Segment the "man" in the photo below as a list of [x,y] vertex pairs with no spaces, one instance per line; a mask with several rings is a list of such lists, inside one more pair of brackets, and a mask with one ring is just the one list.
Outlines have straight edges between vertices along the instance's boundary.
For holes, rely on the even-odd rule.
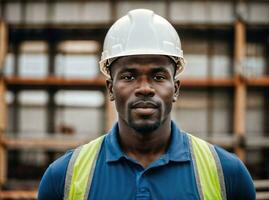
[[116,108],[118,113],[118,121],[107,135],[101,137],[88,144],[82,146],[73,151],[68,152],[49,166],[42,179],[39,189],[39,199],[59,200],[64,199],[92,199],[96,200],[107,199],[155,199],[159,200],[180,199],[200,199],[215,200],[219,199],[240,200],[255,200],[255,189],[251,178],[247,170],[240,160],[235,156],[218,147],[214,146],[179,129],[171,119],[171,113],[172,105],[176,100],[179,93],[180,82],[177,77],[184,67],[183,55],[179,38],[175,30],[168,21],[149,10],[137,9],[130,12],[119,20],[111,27],[106,36],[100,66],[102,72],[107,76],[107,86],[111,101],[115,101]]

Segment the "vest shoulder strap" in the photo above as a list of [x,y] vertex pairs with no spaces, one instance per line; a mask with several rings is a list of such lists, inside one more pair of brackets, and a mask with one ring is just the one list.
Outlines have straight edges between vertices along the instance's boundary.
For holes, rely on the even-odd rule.
[[64,194],[64,200],[87,200],[92,180],[96,162],[101,148],[102,143],[104,139],[105,135],[104,135],[90,142],[75,149],[70,160],[68,165],[65,179]]
[[192,135],[187,134],[190,142],[191,155],[194,167],[194,171],[199,195],[201,200],[212,200],[210,199],[219,200],[225,200],[227,199],[224,179],[222,167],[217,153],[213,145],[208,143],[207,142]]

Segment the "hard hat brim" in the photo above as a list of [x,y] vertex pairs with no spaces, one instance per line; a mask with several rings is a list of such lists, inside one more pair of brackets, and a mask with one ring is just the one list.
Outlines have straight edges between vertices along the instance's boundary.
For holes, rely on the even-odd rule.
[[168,55],[164,53],[159,52],[157,53],[144,52],[140,54],[139,54],[136,52],[132,53],[134,54],[129,53],[128,55],[124,54],[125,55],[120,55],[105,59],[101,60],[99,63],[100,71],[105,75],[107,79],[111,79],[110,73],[110,69],[109,68],[112,63],[118,58],[123,57],[137,55],[162,55],[170,57],[175,63],[176,64],[176,68],[175,79],[178,79],[179,74],[182,72],[185,66],[186,62],[182,54],[182,57],[180,57],[177,55]]

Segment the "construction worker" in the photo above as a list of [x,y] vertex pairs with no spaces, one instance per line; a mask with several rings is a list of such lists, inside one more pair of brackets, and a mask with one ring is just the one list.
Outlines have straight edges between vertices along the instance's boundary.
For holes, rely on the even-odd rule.
[[[105,199],[118,200],[141,199],[168,200],[172,199],[187,200],[195,199],[208,200],[255,200],[255,190],[252,179],[245,166],[238,158],[219,147],[210,144],[178,128],[176,124],[171,119],[172,104],[177,100],[180,86],[179,75],[185,65],[179,37],[176,31],[168,21],[150,10],[142,9],[137,9],[131,11],[125,16],[116,21],[109,30],[106,36],[100,63],[100,68],[107,78],[107,86],[111,102],[115,101],[118,117],[118,121],[107,134],[102,136],[91,142],[68,152],[49,166],[40,183],[38,200],[58,200],[63,199],[82,200],[100,200]],[[194,124],[196,119],[192,119]]]

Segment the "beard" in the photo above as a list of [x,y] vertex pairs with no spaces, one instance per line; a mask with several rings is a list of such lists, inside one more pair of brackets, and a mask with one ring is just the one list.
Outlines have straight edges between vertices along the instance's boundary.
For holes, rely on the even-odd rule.
[[117,102],[116,107],[118,111],[119,116],[125,124],[134,130],[139,134],[144,135],[150,134],[162,126],[163,123],[170,117],[170,113],[172,108],[172,103],[168,102],[154,101],[153,103],[152,99],[143,98],[142,101],[152,102],[152,104],[156,105],[156,112],[155,112],[151,114],[146,114],[140,113],[135,111],[134,104],[139,101],[138,100],[134,101],[131,101],[127,103],[126,110],[122,105],[124,104],[120,102]]
[[[147,119],[143,120],[143,119],[138,121],[138,122],[136,121],[129,115],[128,122],[129,126],[132,128],[137,132],[143,134],[148,134],[158,129],[161,125],[161,120],[157,120],[150,122],[149,123]],[[144,120],[142,121],[144,122],[140,122],[141,121]]]
[[127,121],[126,123],[137,132],[144,135],[149,134],[156,130],[165,122],[171,111],[171,107],[166,110],[162,109],[161,103],[157,104],[159,105],[156,113],[151,116],[147,116],[135,115],[136,114],[132,113],[132,109],[128,109],[127,117]]

